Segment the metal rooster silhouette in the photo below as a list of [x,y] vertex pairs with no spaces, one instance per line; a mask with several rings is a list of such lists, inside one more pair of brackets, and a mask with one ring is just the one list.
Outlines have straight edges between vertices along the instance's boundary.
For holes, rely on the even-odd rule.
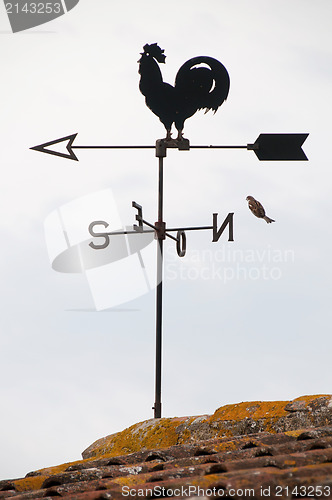
[[171,130],[173,122],[178,132],[177,140],[182,140],[185,120],[193,115],[199,110],[205,108],[205,112],[211,110],[216,111],[226,99],[229,91],[230,81],[226,68],[218,61],[212,57],[204,56],[194,57],[183,64],[177,73],[174,86],[164,82],[158,63],[165,63],[164,51],[156,43],[145,45],[139,61],[139,68],[140,80],[139,87],[141,92],[145,97],[146,104],[153,113],[158,116],[167,131],[166,140],[171,140]]

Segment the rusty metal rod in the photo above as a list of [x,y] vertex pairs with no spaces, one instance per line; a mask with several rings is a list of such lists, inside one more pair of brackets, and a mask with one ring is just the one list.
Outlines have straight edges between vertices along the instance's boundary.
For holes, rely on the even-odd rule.
[[[161,400],[161,387],[162,365],[162,294],[163,256],[163,236],[159,230],[157,233],[158,242],[157,257],[157,279],[156,302],[156,350],[155,383],[155,401],[153,409],[154,409],[154,418],[161,418],[162,405]],[[163,157],[159,156],[159,169],[158,192],[158,223],[163,223]]]

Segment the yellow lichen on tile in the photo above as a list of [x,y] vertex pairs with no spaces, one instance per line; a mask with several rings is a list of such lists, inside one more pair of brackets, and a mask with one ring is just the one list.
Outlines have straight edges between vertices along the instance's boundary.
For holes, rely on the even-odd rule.
[[186,429],[184,429],[178,437],[177,445],[178,444],[185,444],[190,442],[192,436],[190,431],[187,427]]
[[218,430],[216,433],[215,437],[220,438],[226,437],[230,437],[234,436],[234,433],[229,429],[225,427],[222,424],[218,426]]
[[211,474],[207,476],[201,476],[196,478],[191,481],[192,486],[198,486],[202,488],[207,489],[219,481],[220,481],[220,475],[215,474]]
[[40,476],[26,477],[28,478],[19,479],[13,482],[15,486],[15,488],[18,492],[22,492],[34,490],[39,490],[47,477],[48,476],[41,475]]
[[225,441],[227,442],[222,443],[224,442],[218,443],[218,444],[214,446],[214,449],[217,453],[225,451],[232,451],[237,449],[238,448],[238,444],[234,441]]
[[211,416],[210,421],[240,421],[246,418],[251,418],[255,420],[267,418],[278,418],[288,415],[284,408],[290,401],[263,402],[257,401],[255,402],[243,402],[238,404],[226,405],[216,410],[214,414]]
[[41,469],[40,469],[35,472],[45,476],[49,476],[62,473],[63,472],[65,472],[68,467],[86,462],[87,461],[89,461],[87,459],[83,460],[73,461],[74,462],[69,462],[55,466],[48,467]]
[[178,434],[175,432],[180,422],[176,419],[168,418],[162,418],[159,422],[154,422],[154,425],[147,425],[146,429],[141,428],[145,423],[136,424],[123,431],[109,437],[109,440],[105,439],[100,447],[96,447],[93,451],[93,457],[98,457],[106,455],[111,457],[121,455],[127,454],[147,449],[160,448],[168,447],[178,443]]
[[304,406],[308,406],[311,403],[318,399],[323,398],[325,398],[329,400],[331,399],[331,395],[321,394],[323,395],[312,395],[302,396],[295,399],[292,401],[303,401],[307,404]]
[[148,482],[145,474],[141,474],[143,475],[132,475],[123,477],[119,477],[114,479],[112,479],[112,483],[115,483],[121,486],[132,486],[137,485],[144,484]]
[[305,429],[298,429],[296,430],[286,431],[284,434],[288,436],[290,436],[296,438],[305,431],[303,430]]
[[296,461],[294,460],[284,460],[284,462],[283,462],[285,466],[294,467],[296,465]]
[[300,405],[299,409],[310,404],[314,409],[316,400],[318,407],[322,402],[322,398],[328,398],[327,404],[332,405],[331,396],[317,395],[300,397],[292,401],[273,401],[267,402],[257,401],[226,405],[218,408],[212,416],[205,415],[194,417],[151,419],[134,425],[124,430],[101,439],[92,444],[84,453],[85,458],[96,458],[104,456],[118,456],[154,448],[158,449],[180,444],[184,444],[211,438],[228,437],[248,432],[260,432],[264,431],[274,433],[285,429],[285,418],[290,416],[289,408],[284,408],[291,404]]

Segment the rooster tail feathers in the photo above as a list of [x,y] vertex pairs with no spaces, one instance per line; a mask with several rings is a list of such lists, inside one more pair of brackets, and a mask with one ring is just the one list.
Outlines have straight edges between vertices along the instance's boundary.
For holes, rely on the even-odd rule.
[[[216,107],[215,108],[213,107],[209,107],[205,108],[204,114],[205,114],[212,110],[214,115],[218,109],[219,106]],[[223,102],[227,99],[225,98]]]
[[212,109],[215,112],[227,98],[230,86],[230,80],[229,75],[224,65],[214,58],[206,56],[198,56],[189,60],[181,66],[177,74],[175,82],[175,87],[184,87],[197,78],[207,90],[204,95],[200,95],[199,109],[205,109],[205,113]]

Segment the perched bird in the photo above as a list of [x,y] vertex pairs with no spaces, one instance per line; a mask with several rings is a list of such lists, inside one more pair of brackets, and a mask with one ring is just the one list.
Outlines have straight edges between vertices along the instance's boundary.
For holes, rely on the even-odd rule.
[[248,201],[248,206],[251,211],[256,217],[264,219],[267,223],[271,223],[276,221],[270,218],[265,215],[265,210],[261,203],[253,198],[252,196],[247,196],[246,200]]
[[166,139],[171,140],[171,130],[173,122],[178,132],[177,140],[182,140],[185,120],[195,114],[197,110],[205,108],[206,112],[210,110],[216,111],[226,99],[229,91],[230,81],[226,68],[216,59],[206,56],[192,58],[182,65],[177,74],[174,86],[164,82],[158,63],[165,63],[166,57],[163,50],[156,43],[145,45],[139,61],[139,68],[140,80],[139,87],[141,92],[145,97],[146,104],[154,114],[158,116],[165,127],[167,132]]

